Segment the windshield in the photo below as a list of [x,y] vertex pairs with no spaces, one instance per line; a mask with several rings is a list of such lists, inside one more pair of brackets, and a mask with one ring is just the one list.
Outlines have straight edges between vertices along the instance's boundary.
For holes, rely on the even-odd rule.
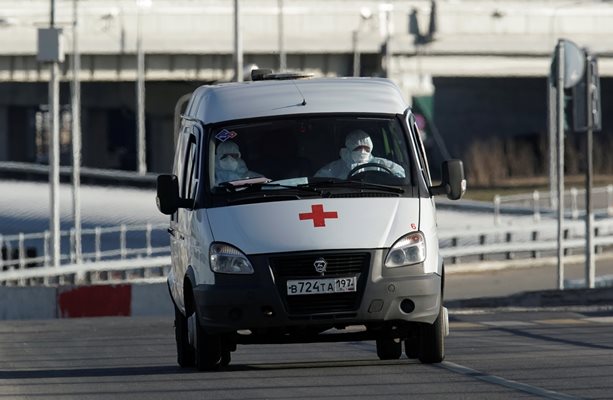
[[353,188],[399,193],[399,188],[411,186],[411,165],[406,137],[399,119],[394,117],[380,117],[318,116],[223,124],[211,127],[209,131],[208,156],[209,186],[212,194],[280,190],[301,189],[298,195],[326,193],[335,188],[346,190]]

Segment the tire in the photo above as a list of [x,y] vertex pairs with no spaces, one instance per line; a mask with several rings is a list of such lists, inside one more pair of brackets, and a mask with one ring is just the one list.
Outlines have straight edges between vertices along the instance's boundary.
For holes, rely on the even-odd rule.
[[205,371],[212,370],[218,367],[222,359],[221,335],[217,334],[207,334],[197,319],[196,324],[195,362],[196,368],[200,371]]
[[223,350],[222,353],[220,363],[219,363],[221,367],[225,367],[229,365],[231,361],[231,352],[228,350]]
[[405,349],[405,355],[410,359],[417,359],[419,355],[419,338],[415,337],[407,339],[406,339],[404,343]]
[[380,360],[392,360],[399,359],[402,353],[402,341],[399,339],[385,336],[376,339],[376,344],[377,354]]
[[420,342],[418,358],[420,362],[427,364],[438,363],[442,362],[445,357],[445,348],[444,344],[445,332],[445,314],[442,305],[441,305],[437,319],[435,320],[433,324],[422,324],[419,330]]
[[174,326],[177,354],[177,361],[180,367],[184,368],[193,367],[195,364],[195,355],[193,346],[189,342],[188,324],[187,319],[176,306],[174,306],[175,314]]

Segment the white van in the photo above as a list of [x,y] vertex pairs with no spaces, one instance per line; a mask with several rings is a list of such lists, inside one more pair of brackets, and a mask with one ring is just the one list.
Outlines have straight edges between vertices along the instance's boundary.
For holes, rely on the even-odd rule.
[[375,78],[338,78],[292,79],[291,75],[260,75],[257,81],[203,86],[194,91],[181,122],[172,175],[158,176],[157,202],[161,212],[170,216],[172,267],[167,280],[175,310],[175,332],[179,365],[204,370],[227,365],[238,344],[375,340],[379,359],[398,359],[403,353],[424,363],[438,363],[444,359],[444,338],[448,333],[447,309],[443,307],[444,265],[439,251],[433,194],[445,194],[451,199],[460,199],[466,187],[462,162],[454,159],[442,164],[442,184],[433,186],[422,141],[413,116],[397,87],[390,80]]

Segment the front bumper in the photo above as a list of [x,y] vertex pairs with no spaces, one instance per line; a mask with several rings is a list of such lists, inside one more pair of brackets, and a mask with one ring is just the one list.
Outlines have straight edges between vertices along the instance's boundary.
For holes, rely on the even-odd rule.
[[[252,275],[228,275],[218,274],[214,285],[199,285],[194,288],[194,294],[201,324],[211,332],[225,332],[246,329],[257,331],[269,328],[316,327],[378,324],[390,321],[422,322],[433,323],[439,312],[441,297],[441,277],[437,274],[423,274],[423,265],[388,269],[383,266],[384,250],[370,250],[372,251],[314,252],[296,254],[262,255],[249,257],[256,272]],[[311,266],[312,260],[323,257],[331,261],[331,267],[326,276],[358,276],[357,292],[316,295],[290,296],[286,295],[286,280],[298,278],[305,279],[320,277]],[[406,306],[407,300],[412,307],[401,307]]]

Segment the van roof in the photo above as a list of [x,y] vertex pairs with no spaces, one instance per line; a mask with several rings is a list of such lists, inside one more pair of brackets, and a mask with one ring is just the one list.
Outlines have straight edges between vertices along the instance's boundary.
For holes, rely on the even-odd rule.
[[316,79],[251,81],[240,83],[230,83],[202,86],[195,90],[189,112],[190,116],[202,120],[204,124],[259,117],[319,113],[361,113],[402,114],[408,106],[404,100],[398,87],[388,79],[378,78],[314,78]]

